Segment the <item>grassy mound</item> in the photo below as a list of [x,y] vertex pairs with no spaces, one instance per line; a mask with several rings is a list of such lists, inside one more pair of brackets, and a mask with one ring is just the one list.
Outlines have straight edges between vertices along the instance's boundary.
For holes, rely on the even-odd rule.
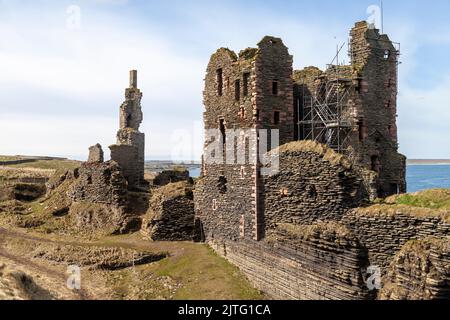
[[285,144],[276,149],[269,152],[269,154],[299,153],[313,152],[323,157],[324,160],[329,162],[334,165],[342,165],[343,167],[348,169],[352,167],[351,162],[343,155],[334,151],[334,150],[323,144],[310,140],[304,141],[297,141]]
[[431,189],[433,190],[428,190],[411,194],[407,194],[393,197],[386,199],[386,203],[396,204],[401,205],[406,205],[414,207],[426,208],[433,209],[441,209],[450,210],[450,189]]
[[366,216],[396,216],[399,212],[416,217],[436,217],[441,219],[445,222],[450,223],[450,190],[446,189],[435,189],[409,194],[397,195],[389,197],[386,199],[380,199],[377,203],[367,207],[357,209],[355,213]]

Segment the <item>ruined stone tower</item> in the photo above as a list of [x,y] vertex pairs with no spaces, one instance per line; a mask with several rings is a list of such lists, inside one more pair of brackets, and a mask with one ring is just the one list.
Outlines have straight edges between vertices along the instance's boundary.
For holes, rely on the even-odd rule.
[[123,175],[127,179],[129,188],[132,189],[138,188],[144,184],[145,146],[145,134],[139,131],[139,127],[143,119],[143,115],[141,105],[142,93],[137,87],[137,71],[133,69],[130,73],[130,85],[125,92],[125,101],[120,108],[120,128],[117,134],[117,144],[110,146],[111,154],[111,159],[115,161],[120,165]]
[[[428,241],[421,238],[431,234],[446,237],[449,229],[429,223],[435,218],[415,216],[398,211],[387,215],[378,209],[366,212],[366,207],[373,199],[405,191],[405,157],[398,153],[396,115],[398,50],[388,37],[360,21],[351,31],[350,49],[351,65],[342,65],[338,58],[323,71],[313,66],[297,71],[292,71],[292,58],[280,38],[264,37],[257,48],[248,48],[237,54],[224,47],[212,55],[206,71],[204,98],[204,123],[206,128],[202,173],[194,191],[196,238],[209,244],[215,251],[240,268],[256,287],[275,299],[338,300],[372,300],[378,293],[367,286],[368,266],[378,266],[383,277],[389,268],[393,283],[399,282],[398,290],[407,294],[426,291],[410,285],[409,276],[403,271],[411,269],[412,278],[421,273],[419,264],[407,263],[398,268],[399,262],[394,256],[401,250],[410,251],[406,241]],[[439,295],[445,295],[448,289],[444,286],[432,289]],[[387,295],[395,297],[397,293],[387,284]]]
[[[272,217],[277,215],[282,202],[286,204],[286,209],[280,216],[282,221],[296,220],[308,223],[328,217],[332,211],[336,219],[351,207],[356,207],[365,201],[406,191],[405,174],[405,157],[398,153],[396,121],[397,72],[398,52],[387,36],[361,22],[352,29],[350,47],[351,65],[329,65],[325,71],[312,67],[293,72],[293,59],[281,39],[265,36],[256,48],[249,48],[240,52],[239,56],[229,49],[222,48],[212,55],[206,71],[204,98],[204,121],[206,132],[202,179],[196,190],[196,214],[206,233],[224,236],[233,239],[262,239],[270,228]],[[281,148],[287,156],[264,156],[267,151],[298,140],[311,140],[327,146],[345,157],[351,163],[336,169],[332,161],[322,167],[324,148],[312,145]],[[266,171],[268,158],[285,161],[275,171],[275,178],[267,177]],[[283,184],[287,186],[273,198],[270,193]],[[287,201],[294,194],[297,200]],[[285,180],[276,182],[284,174]],[[217,223],[217,214],[222,222]]]
[[[258,44],[258,48],[249,48],[240,52],[239,57],[229,49],[221,48],[211,58],[206,75],[204,97],[205,111],[204,116],[205,128],[218,132],[221,137],[214,137],[207,133],[203,169],[203,174],[207,189],[212,187],[212,190],[198,193],[197,201],[200,207],[205,208],[202,212],[206,216],[207,212],[220,214],[225,223],[217,226],[217,231],[235,238],[244,237],[260,239],[260,230],[263,226],[257,200],[259,189],[260,169],[256,161],[252,161],[258,152],[258,144],[252,143],[258,139],[257,129],[278,129],[281,143],[291,142],[293,138],[292,81],[292,58],[280,38],[266,37]],[[246,152],[236,153],[238,146],[245,147]],[[211,147],[220,140],[217,150]],[[223,160],[217,156],[223,152]],[[238,159],[241,155],[244,159]]]
[[296,137],[300,140],[313,140],[326,144],[349,157],[356,166],[373,173],[366,173],[366,183],[373,188],[371,198],[384,197],[394,194],[406,192],[405,170],[406,166],[406,158],[398,152],[398,144],[396,120],[397,116],[397,77],[399,51],[386,35],[381,35],[377,29],[373,29],[365,22],[358,22],[350,33],[350,65],[343,65],[336,61],[324,71],[314,67],[309,67],[294,73],[294,110],[296,122]]
[[351,65],[354,71],[353,86],[351,118],[354,128],[350,141],[351,145],[351,152],[354,162],[377,173],[377,181],[376,181],[378,196],[382,197],[406,192],[406,179],[405,175],[406,158],[398,153],[397,116],[398,66],[399,48],[396,48],[387,35],[380,34],[378,29],[370,29],[366,22],[356,23],[351,32],[350,54],[351,58]]

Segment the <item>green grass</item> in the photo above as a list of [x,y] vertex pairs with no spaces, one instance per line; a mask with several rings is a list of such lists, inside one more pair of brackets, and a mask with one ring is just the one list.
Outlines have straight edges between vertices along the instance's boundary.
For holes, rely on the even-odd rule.
[[433,189],[415,193],[391,196],[385,199],[381,199],[370,206],[358,208],[356,212],[361,215],[366,215],[378,216],[383,215],[394,216],[400,213],[416,217],[434,217],[442,219],[445,223],[450,223],[450,189]]
[[0,154],[0,161],[10,161],[19,160],[20,158],[21,157],[13,156],[1,156]]
[[[133,278],[125,272],[119,281],[112,281],[113,287],[117,286],[125,297],[124,288],[129,288],[139,285],[142,292],[150,292],[139,297],[145,299],[151,299],[160,298],[180,300],[254,300],[265,299],[264,295],[254,288],[238,269],[223,258],[219,256],[207,245],[188,242],[159,242],[143,241],[138,234],[121,236],[107,237],[100,240],[97,245],[130,248],[155,252],[169,252],[169,257],[149,265],[138,267],[140,276],[146,279],[143,283],[135,284]],[[159,288],[160,284],[156,279],[167,278],[179,285],[175,293],[169,293],[163,289],[155,296],[154,288]]]
[[450,210],[450,189],[434,189],[421,192],[414,194],[410,194],[402,195],[396,198],[395,202],[396,204],[405,205],[416,207],[434,209],[439,209]]
[[21,168],[25,169],[27,168],[42,169],[63,170],[67,170],[74,169],[80,166],[80,162],[79,161],[69,160],[38,160],[34,162],[8,166],[14,168]]
[[223,258],[218,256],[214,251],[205,245],[196,244],[181,257],[169,258],[155,264],[155,268],[154,272],[159,276],[164,276],[173,278],[184,284],[175,294],[174,299],[184,300],[185,299],[194,300],[198,299],[203,300],[217,299],[221,300],[228,299],[249,300],[262,299],[263,297],[260,292],[250,286],[247,279],[242,275],[238,269]]

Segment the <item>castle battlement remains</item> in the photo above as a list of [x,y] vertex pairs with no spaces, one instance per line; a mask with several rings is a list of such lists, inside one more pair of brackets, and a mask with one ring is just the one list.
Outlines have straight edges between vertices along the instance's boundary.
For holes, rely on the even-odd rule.
[[[350,65],[342,65],[338,56],[324,70],[314,67],[293,71],[293,58],[281,39],[267,36],[259,42],[257,48],[247,48],[238,54],[224,47],[212,55],[206,71],[204,95],[204,123],[206,131],[201,179],[197,182],[194,194],[196,225],[199,237],[242,270],[255,285],[272,297],[286,299],[375,299],[378,292],[366,284],[368,266],[381,267],[380,275],[386,276],[391,269],[390,282],[382,296],[407,296],[416,290],[396,278],[399,269],[392,266],[396,253],[409,254],[411,248],[404,245],[411,240],[418,240],[426,248],[421,259],[442,246],[425,238],[433,236],[442,240],[449,235],[450,225],[444,220],[434,217],[421,217],[399,212],[387,217],[379,212],[367,218],[359,208],[378,198],[406,192],[405,172],[406,158],[398,152],[397,117],[398,64],[399,47],[388,38],[364,22],[358,22],[351,31],[349,47]],[[434,297],[446,296],[444,281],[431,288]],[[416,267],[407,265],[411,278]],[[239,155],[242,145],[245,153]],[[425,289],[417,295],[426,295]]]
[[145,154],[145,134],[139,131],[140,124],[142,123],[143,117],[141,106],[142,93],[137,87],[137,71],[133,69],[130,73],[130,86],[125,91],[125,100],[120,109],[120,128],[117,134],[117,144],[110,146],[111,154],[111,160],[117,162],[121,168],[123,174],[127,180],[129,188],[138,188],[145,184],[144,176]]

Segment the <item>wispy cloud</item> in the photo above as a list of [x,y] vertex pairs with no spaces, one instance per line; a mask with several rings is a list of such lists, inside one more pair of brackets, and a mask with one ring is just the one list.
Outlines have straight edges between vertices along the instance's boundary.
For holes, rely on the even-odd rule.
[[[265,2],[255,1],[241,2],[201,1],[189,2],[174,0],[170,3],[154,1],[99,0],[21,2],[9,0],[1,0],[0,6],[0,138],[0,153],[14,153],[71,155],[86,154],[89,145],[99,142],[106,146],[113,143],[118,124],[118,108],[123,99],[123,92],[128,83],[128,70],[135,68],[139,70],[139,85],[144,93],[143,105],[145,118],[142,129],[147,133],[147,156],[160,158],[178,154],[178,158],[200,158],[202,141],[196,137],[203,110],[202,101],[203,79],[210,54],[219,47],[225,46],[236,51],[255,45],[266,34],[282,37],[293,55],[295,68],[311,65],[322,67],[331,62],[337,46],[348,39],[348,32],[355,20],[366,18],[366,8],[373,1],[362,1],[356,6],[353,1],[334,2],[324,0],[319,8],[316,2],[305,1]],[[418,19],[406,3],[387,1],[386,8],[392,7],[386,28],[392,39],[402,43],[402,63],[400,69],[399,122],[401,151],[412,157],[450,157],[444,145],[450,142],[444,137],[450,137],[447,122],[450,118],[447,105],[450,98],[446,90],[450,82],[444,75],[450,73],[450,66],[437,63],[423,52],[423,47],[437,50],[450,41],[445,35],[450,26],[440,21]],[[68,7],[74,4],[80,6],[80,28],[68,28]],[[425,67],[430,77],[416,81]],[[392,19],[392,10],[396,10],[396,17]],[[344,51],[340,59],[347,59]],[[437,32],[427,32],[435,28]]]

